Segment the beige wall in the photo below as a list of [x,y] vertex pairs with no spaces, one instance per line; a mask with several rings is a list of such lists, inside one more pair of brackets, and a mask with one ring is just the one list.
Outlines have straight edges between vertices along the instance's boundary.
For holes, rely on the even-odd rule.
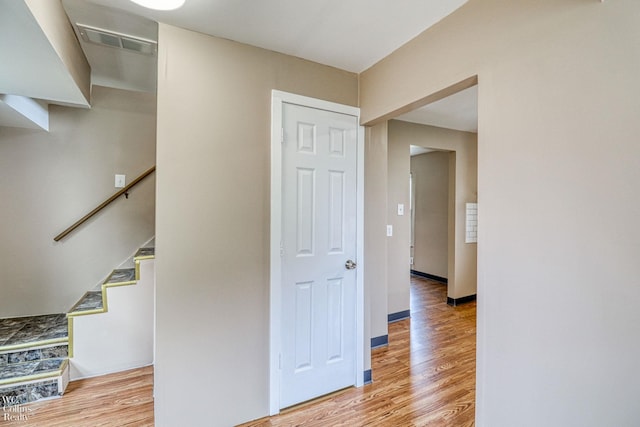
[[[411,225],[409,211],[409,172],[410,149],[408,140],[400,138],[393,138],[391,130],[391,123],[388,123],[388,152],[387,167],[388,181],[387,204],[387,224],[393,225],[393,236],[387,238],[387,254],[388,274],[387,278],[388,294],[388,314],[393,314],[403,312],[410,309],[410,241]],[[398,204],[403,204],[405,208],[405,214],[401,216],[397,215]]]
[[440,151],[434,151],[411,157],[410,166],[415,197],[414,204],[414,231],[413,270],[420,272],[447,278],[448,274],[448,219],[449,197],[449,162],[450,152]]
[[157,341],[155,389],[156,422],[158,426],[227,426],[268,415],[269,344],[269,218],[271,89],[276,89],[350,105],[357,105],[357,75],[295,58],[161,24],[159,30],[157,238],[156,278],[157,290]]
[[632,307],[640,300],[637,257],[640,232],[636,224],[640,209],[636,185],[640,180],[639,112],[640,108],[640,56],[636,55],[640,33],[640,1],[524,0],[507,4],[500,0],[473,0],[361,76],[361,105],[364,122],[372,121],[475,74],[479,83],[478,182],[479,202],[478,287],[477,420],[478,427],[526,426],[633,426],[640,420],[637,397],[640,392],[640,372],[637,368],[640,344],[636,338],[640,312]]
[[387,174],[388,132],[387,123],[383,122],[375,126],[366,128],[365,143],[365,232],[364,240],[365,252],[365,296],[369,299],[371,332],[369,337],[379,337],[388,335],[387,319],[388,305],[387,277],[388,272],[386,227],[387,223]]
[[[389,125],[389,137],[390,145],[399,145],[406,146],[413,145],[450,151],[449,182],[450,189],[448,227],[448,285],[447,294],[449,298],[455,299],[477,294],[477,244],[465,244],[466,208],[466,202],[477,202],[478,193],[477,188],[477,134],[458,131],[394,120],[390,120]],[[403,176],[408,175],[409,166],[408,162],[409,155],[408,151],[403,151],[406,161],[402,169],[397,169],[395,173]],[[404,236],[402,246],[410,247],[410,236]],[[397,276],[403,280],[405,276]]]
[[1,282],[0,317],[66,312],[85,292],[107,277],[109,272],[135,251],[136,247],[151,238],[154,232],[154,176],[148,178],[133,189],[128,200],[120,198],[92,220],[60,242],[52,241],[55,236],[117,191],[114,187],[114,174],[123,172],[129,181],[155,163],[155,96],[98,87],[93,87],[93,109],[79,109],[50,106],[50,132],[0,127],[0,197],[2,201],[2,238],[0,242],[0,260]]

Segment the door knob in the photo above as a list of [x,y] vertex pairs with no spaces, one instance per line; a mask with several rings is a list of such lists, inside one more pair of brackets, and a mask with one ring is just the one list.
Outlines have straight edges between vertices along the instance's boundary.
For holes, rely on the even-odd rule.
[[353,261],[349,259],[349,260],[346,261],[345,265],[346,269],[351,270],[356,268],[357,266],[357,264]]

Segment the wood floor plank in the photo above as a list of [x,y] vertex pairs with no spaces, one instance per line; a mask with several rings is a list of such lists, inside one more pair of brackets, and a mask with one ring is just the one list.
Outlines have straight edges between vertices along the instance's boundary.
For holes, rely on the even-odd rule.
[[58,399],[34,403],[22,406],[28,410],[25,420],[11,421],[0,419],[0,425],[15,426],[44,427],[120,427],[125,426],[150,427],[154,426],[153,389],[153,366],[71,382],[68,386],[64,396]]
[[337,426],[442,427],[471,427],[475,425],[476,306],[475,301],[452,308],[446,304],[446,285],[426,279],[414,277],[411,281],[411,318],[389,324],[389,345],[372,351],[373,383],[360,388],[350,388],[286,410],[277,416],[265,418],[243,424],[237,427],[275,427],[294,426],[317,427]]

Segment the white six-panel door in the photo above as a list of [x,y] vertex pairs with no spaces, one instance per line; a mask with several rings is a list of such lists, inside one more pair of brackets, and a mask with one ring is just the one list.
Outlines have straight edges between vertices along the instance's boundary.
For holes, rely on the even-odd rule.
[[282,107],[283,132],[282,153],[282,236],[281,335],[282,345],[281,360],[280,407],[284,408],[355,384],[356,376],[356,265],[349,262],[356,261],[356,223],[357,120],[354,116],[284,103]]

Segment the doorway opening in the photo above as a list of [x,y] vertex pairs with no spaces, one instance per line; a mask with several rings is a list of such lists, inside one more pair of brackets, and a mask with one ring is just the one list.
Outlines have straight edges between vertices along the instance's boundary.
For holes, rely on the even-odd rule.
[[[477,96],[477,84],[452,95],[408,113],[399,116],[389,122],[389,152],[401,150],[409,156],[410,240],[409,244],[410,256],[409,269],[411,273],[447,284],[447,303],[454,305],[475,299],[477,290]],[[474,210],[468,212],[468,206],[473,206]]]
[[[394,225],[394,240],[387,244],[389,313],[407,308],[397,305],[397,295],[401,295],[404,303],[410,307],[410,317],[400,326],[412,331],[411,340],[403,344],[413,351],[422,351],[424,342],[420,341],[424,331],[416,329],[423,319],[430,319],[443,308],[432,306],[421,306],[414,296],[416,292],[439,292],[450,308],[444,310],[454,317],[468,309],[475,323],[477,284],[477,243],[467,240],[468,223],[477,225],[477,210],[473,218],[467,216],[467,204],[478,205],[477,180],[478,127],[477,118],[477,81],[473,78],[463,82],[464,86],[452,95],[448,88],[443,90],[448,96],[437,101],[427,98],[423,100],[426,105],[415,111],[399,115],[387,122],[387,205],[387,220]],[[427,357],[445,356],[457,357],[450,347],[429,347]],[[443,324],[441,332],[452,339],[460,332]],[[405,203],[409,208],[408,215],[402,217],[400,206]],[[389,324],[389,334],[399,326]],[[475,349],[475,327],[472,334],[472,344]],[[475,387],[475,377],[468,386]],[[398,282],[407,287],[399,290]],[[461,403],[457,398],[449,404]],[[475,356],[469,361],[475,366]],[[477,239],[477,228],[472,231]]]
[[449,158],[452,152],[448,151],[429,149],[412,145],[410,149],[410,209],[411,219],[410,274],[437,281],[446,284],[448,280],[448,246],[449,230],[448,226],[449,212]]

